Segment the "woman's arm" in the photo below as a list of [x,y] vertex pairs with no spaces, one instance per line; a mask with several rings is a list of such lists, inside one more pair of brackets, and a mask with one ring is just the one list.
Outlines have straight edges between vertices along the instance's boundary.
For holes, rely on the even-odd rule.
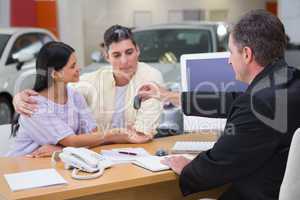
[[97,131],[95,132],[82,134],[76,135],[70,135],[62,139],[58,142],[59,144],[64,146],[79,147],[92,147],[100,145],[103,143],[104,143],[105,139],[104,140],[105,136]]
[[151,135],[147,135],[136,131],[132,128],[113,128],[115,129],[110,129],[109,131],[105,133],[104,139],[104,143],[102,144],[111,144],[118,143],[116,144],[133,143],[145,143],[151,141],[153,137]]

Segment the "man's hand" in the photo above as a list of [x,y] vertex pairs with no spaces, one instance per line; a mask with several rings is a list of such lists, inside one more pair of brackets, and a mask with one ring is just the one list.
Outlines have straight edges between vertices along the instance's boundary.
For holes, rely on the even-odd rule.
[[142,98],[142,101],[144,101],[148,99],[153,98],[160,100],[163,100],[167,95],[169,91],[165,88],[155,83],[151,82],[152,83],[148,83],[141,86],[138,91],[138,95]]
[[172,103],[172,104],[177,106],[181,104],[180,100],[180,93],[178,92],[174,92],[170,91],[163,87],[155,83],[149,83],[141,86],[138,91],[138,95],[141,97],[142,101],[144,101],[148,99],[153,98],[157,99],[161,101],[167,102],[167,101]]
[[40,147],[30,154],[26,156],[31,157],[49,157],[54,153],[52,152],[58,151],[62,151],[62,147],[60,146],[54,145],[50,145],[46,144],[48,145],[44,145]]
[[176,174],[180,175],[184,167],[190,163],[191,161],[192,160],[185,158],[187,157],[181,156],[171,156],[173,157],[168,157],[161,161],[164,164],[170,167]]
[[134,128],[133,124],[128,124],[126,131],[127,133],[127,137],[128,143],[135,143],[139,144],[148,142],[153,139],[153,136],[151,135],[147,135],[136,131]]
[[30,97],[33,96],[37,96],[38,94],[38,93],[32,90],[27,89],[19,93],[17,93],[13,99],[13,104],[16,112],[22,115],[30,116],[36,111],[37,107],[37,102]]

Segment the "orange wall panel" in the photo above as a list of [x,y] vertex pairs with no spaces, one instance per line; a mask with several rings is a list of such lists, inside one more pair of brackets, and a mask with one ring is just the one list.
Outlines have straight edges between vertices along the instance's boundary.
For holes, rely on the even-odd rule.
[[57,15],[57,11],[56,0],[44,0],[42,1],[36,1],[36,5],[37,27],[45,28],[49,30],[53,33],[58,37]]
[[272,13],[276,16],[277,16],[277,2],[267,2],[266,5],[266,10]]

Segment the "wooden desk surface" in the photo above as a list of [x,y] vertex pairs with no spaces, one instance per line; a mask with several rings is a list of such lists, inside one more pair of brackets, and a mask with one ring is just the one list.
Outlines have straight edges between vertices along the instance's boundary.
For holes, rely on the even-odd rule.
[[[26,158],[24,157],[10,158],[0,157],[0,171],[1,175],[0,180],[0,199],[67,199],[78,198],[83,199],[84,196],[91,196],[103,193],[107,194],[120,192],[120,194],[127,189],[131,188],[140,187],[147,185],[153,185],[160,183],[172,183],[169,181],[173,181],[179,192],[178,181],[178,176],[173,172],[171,170],[154,173],[131,164],[120,164],[106,170],[103,176],[99,178],[90,180],[75,180],[71,178],[71,171],[63,169],[63,165],[60,161],[56,167],[57,171],[67,180],[68,184],[64,185],[54,186],[42,188],[38,188],[15,192],[11,191],[3,175],[4,174],[47,168],[51,168],[50,158]],[[195,133],[157,139],[147,144],[128,144],[108,145],[99,147],[92,149],[99,153],[101,149],[107,149],[123,147],[144,147],[149,153],[154,154],[157,149],[162,147],[169,150],[177,140],[193,140],[212,141],[216,140],[217,135],[210,133]],[[107,199],[112,199],[108,197]]]

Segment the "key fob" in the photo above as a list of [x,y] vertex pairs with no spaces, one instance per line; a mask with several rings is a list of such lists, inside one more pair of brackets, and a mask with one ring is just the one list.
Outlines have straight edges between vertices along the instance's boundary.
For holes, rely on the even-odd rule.
[[141,97],[138,95],[137,94],[134,98],[134,106],[133,104],[134,108],[134,109],[138,110],[141,106]]

